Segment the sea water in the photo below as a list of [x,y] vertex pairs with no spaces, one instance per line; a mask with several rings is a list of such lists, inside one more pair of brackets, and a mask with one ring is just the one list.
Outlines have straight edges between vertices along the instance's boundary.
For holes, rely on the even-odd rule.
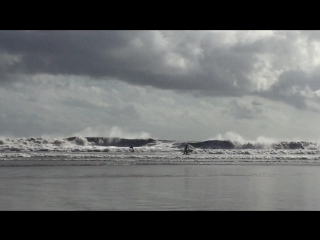
[[67,161],[16,160],[12,161],[0,161],[0,211],[59,211],[78,211],[82,210],[91,211],[172,211],[180,210],[195,211],[218,210],[216,211],[232,210],[240,211],[247,210],[257,210],[261,211],[274,210],[320,210],[320,166],[311,164],[300,163],[296,164],[271,162],[267,164],[263,163],[243,162],[239,163],[232,161],[212,164],[192,162],[173,163],[169,161],[152,163],[139,162],[120,164],[113,164],[118,161]]

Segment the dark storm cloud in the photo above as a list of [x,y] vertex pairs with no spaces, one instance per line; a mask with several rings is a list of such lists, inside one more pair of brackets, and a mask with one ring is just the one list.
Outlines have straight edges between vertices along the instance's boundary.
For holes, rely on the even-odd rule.
[[118,32],[100,31],[0,31],[0,52],[20,56],[20,61],[17,61],[8,68],[9,72],[39,73],[60,74],[90,75],[95,76],[101,76],[106,75],[109,63],[107,55],[102,54],[110,49],[114,50],[124,44],[122,38],[118,36]]
[[[0,31],[0,54],[2,58],[1,74],[10,73],[20,73],[33,74],[40,73],[74,75],[85,75],[97,78],[115,78],[132,84],[147,85],[165,89],[198,90],[211,90],[215,92],[232,93],[245,85],[246,81],[244,73],[250,66],[250,62],[240,61],[241,56],[238,52],[236,56],[229,52],[224,53],[218,50],[210,49],[210,45],[206,46],[205,40],[199,45],[204,54],[198,57],[189,53],[192,46],[187,45],[188,40],[195,42],[193,34],[184,34],[185,39],[178,38],[171,34],[162,33],[157,36],[154,31]],[[172,60],[173,64],[177,61],[186,61],[188,65],[182,70],[169,64],[171,51],[175,54]],[[197,63],[200,67],[194,71],[188,69],[192,63]],[[167,46],[161,46],[162,43],[158,43],[158,37],[163,41],[167,41]],[[134,45],[132,41],[136,41],[139,45]],[[0,81],[6,79],[3,75]]]
[[[310,56],[312,56],[313,43],[320,39],[319,32],[278,31],[275,35],[260,37],[258,32],[254,38],[243,30],[230,35],[228,31],[217,32],[205,31],[0,31],[0,83],[14,81],[14,77],[23,74],[35,74],[70,75],[87,76],[102,80],[115,79],[138,85],[149,85],[157,88],[181,91],[192,91],[197,94],[232,96],[240,96],[254,93],[267,98],[274,98],[300,108],[305,108],[304,96],[297,94],[289,94],[282,89],[294,84],[302,88],[307,84],[315,91],[319,86],[319,82],[312,79],[305,80],[306,75],[299,78],[293,74],[291,78],[292,68],[288,67],[296,64],[300,57],[297,43],[301,39],[306,39],[309,45]],[[252,79],[251,75],[258,76],[266,69],[271,72],[282,70],[282,74],[269,89],[256,91],[257,79]],[[20,77],[16,79],[22,81]]]
[[320,88],[319,70],[312,73],[311,75],[306,72],[301,70],[293,70],[291,71],[287,71],[280,75],[278,81],[274,84],[273,84],[269,90],[258,94],[264,97],[278,101],[284,102],[299,109],[307,109],[308,107],[306,100],[308,98],[314,97],[314,92],[318,91]]

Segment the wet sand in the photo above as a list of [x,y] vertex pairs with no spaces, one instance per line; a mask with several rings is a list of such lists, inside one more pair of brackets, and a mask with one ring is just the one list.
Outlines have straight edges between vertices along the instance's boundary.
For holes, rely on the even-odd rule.
[[0,167],[0,210],[45,211],[53,211],[57,210],[70,211],[87,210],[94,211],[127,210],[131,211],[198,210],[287,210],[320,210],[320,166],[276,165],[131,165],[123,166],[101,165],[79,166],[73,165],[71,166],[32,166]]

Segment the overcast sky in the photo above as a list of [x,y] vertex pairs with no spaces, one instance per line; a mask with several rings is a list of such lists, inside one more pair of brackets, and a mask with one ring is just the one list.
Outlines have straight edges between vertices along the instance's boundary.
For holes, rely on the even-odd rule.
[[198,141],[210,139],[225,139],[250,141],[289,140],[320,141],[320,31],[181,31],[92,31],[16,31],[8,31],[0,30],[0,137],[59,137],[86,136],[171,139],[181,141]]

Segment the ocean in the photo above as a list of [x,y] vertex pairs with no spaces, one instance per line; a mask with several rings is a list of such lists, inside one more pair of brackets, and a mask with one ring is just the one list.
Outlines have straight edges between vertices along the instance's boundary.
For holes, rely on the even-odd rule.
[[[309,211],[320,210],[320,156],[316,143],[279,143],[263,148],[246,144],[241,147],[231,142],[218,141],[191,143],[192,152],[188,155],[183,154],[184,143],[168,140],[141,140],[111,139],[108,145],[99,138],[82,138],[82,142],[75,138],[63,139],[45,139],[41,138],[13,139],[0,139],[0,211],[7,211],[201,211]],[[135,151],[131,153],[129,147],[133,142]]]

